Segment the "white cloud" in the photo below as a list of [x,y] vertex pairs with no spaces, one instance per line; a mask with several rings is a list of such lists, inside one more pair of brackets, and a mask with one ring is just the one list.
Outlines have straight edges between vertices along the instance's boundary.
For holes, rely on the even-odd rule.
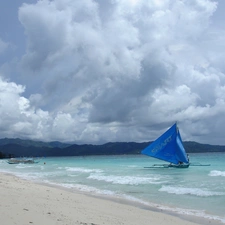
[[18,85],[13,82],[9,82],[4,80],[0,77],[0,113],[1,121],[0,125],[1,129],[1,135],[4,135],[8,137],[13,137],[28,138],[44,140],[51,140],[72,141],[75,129],[73,127],[79,126],[79,121],[75,121],[69,114],[59,112],[55,115],[51,115],[48,111],[44,111],[40,109],[36,109],[30,105],[30,101],[21,95],[25,92],[25,87]]
[[[7,130],[5,123],[0,126],[6,130],[1,135],[30,137],[39,139],[84,142],[131,141],[151,140],[157,137],[162,129],[177,121],[183,129],[185,139],[215,143],[225,143],[221,138],[208,139],[211,133],[224,131],[223,124],[225,84],[224,50],[225,34],[219,26],[215,26],[217,19],[217,3],[209,0],[174,1],[170,0],[133,1],[129,0],[115,1],[42,0],[34,4],[23,4],[19,9],[19,20],[24,28],[27,46],[26,53],[20,56],[19,72],[20,76],[16,77],[12,74],[10,78],[16,82],[1,81],[8,88],[2,95],[14,102],[13,106],[2,108],[2,114],[13,111],[6,121],[11,124]],[[8,91],[9,85],[14,87],[13,94]],[[26,85],[26,89],[22,86],[15,83],[21,83]],[[160,128],[160,132],[155,128],[157,124]]]

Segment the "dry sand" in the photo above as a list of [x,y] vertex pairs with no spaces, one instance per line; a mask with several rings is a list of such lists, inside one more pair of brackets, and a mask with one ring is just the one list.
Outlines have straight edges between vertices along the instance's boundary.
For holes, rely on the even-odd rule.
[[[126,204],[86,195],[78,192],[72,192],[55,187],[52,187],[39,184],[16,177],[0,173],[0,224],[5,225],[12,225],[16,224],[21,225],[27,225],[31,224],[42,225],[190,225],[199,224],[198,222],[194,223],[162,212],[157,212]],[[204,221],[208,224],[215,224],[214,221]]]

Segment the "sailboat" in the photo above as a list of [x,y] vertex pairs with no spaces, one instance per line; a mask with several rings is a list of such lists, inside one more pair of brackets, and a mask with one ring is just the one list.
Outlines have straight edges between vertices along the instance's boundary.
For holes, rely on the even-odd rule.
[[164,133],[157,139],[143,150],[142,151],[141,153],[145,155],[169,162],[169,164],[154,164],[153,167],[162,167],[167,168],[171,167],[180,168],[188,168],[190,164],[188,155],[185,150],[177,124],[176,123],[173,125]]

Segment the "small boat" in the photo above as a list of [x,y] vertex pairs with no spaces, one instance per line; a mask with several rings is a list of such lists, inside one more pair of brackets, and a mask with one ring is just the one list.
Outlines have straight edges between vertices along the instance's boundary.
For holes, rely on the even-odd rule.
[[36,161],[32,158],[10,158],[7,162],[10,164],[21,164],[19,163],[24,164],[29,164],[38,163],[38,161]]
[[153,157],[171,163],[169,164],[155,164],[151,167],[145,167],[148,168],[160,168],[158,167],[168,168],[172,167],[177,168],[188,168],[190,164],[188,155],[185,150],[183,144],[179,130],[176,123],[175,124],[168,129],[168,130],[152,143],[144,149],[141,153],[145,155]]

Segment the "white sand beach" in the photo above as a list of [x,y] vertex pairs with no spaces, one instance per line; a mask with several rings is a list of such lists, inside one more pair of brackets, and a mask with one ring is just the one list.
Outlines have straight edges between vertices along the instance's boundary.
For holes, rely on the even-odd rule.
[[[163,213],[164,212],[157,212],[145,209],[142,209],[132,205],[126,204],[86,195],[78,192],[71,192],[60,188],[47,186],[29,181],[10,175],[0,173],[0,214],[1,224],[6,225],[12,225],[16,224],[21,225],[35,224],[38,225],[42,224],[49,225],[151,225],[179,225],[192,225],[201,224],[199,221],[191,222],[178,217]],[[216,224],[215,221],[209,221],[204,221],[204,224]]]

